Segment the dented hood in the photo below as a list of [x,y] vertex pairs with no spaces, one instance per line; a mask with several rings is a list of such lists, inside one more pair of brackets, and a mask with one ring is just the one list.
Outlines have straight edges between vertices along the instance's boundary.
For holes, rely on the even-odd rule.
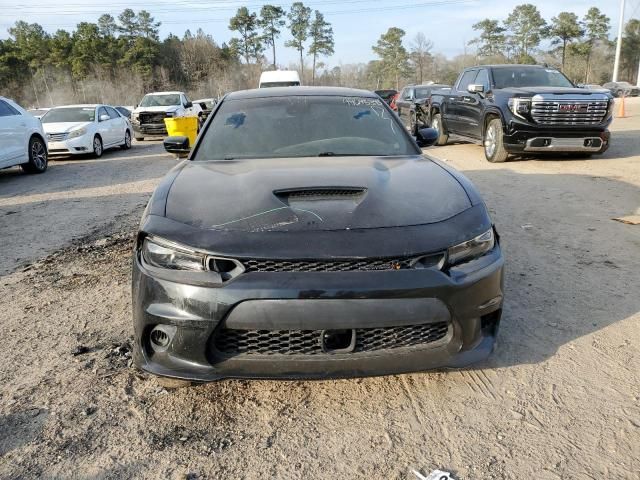
[[204,229],[254,232],[263,231],[336,230],[407,226],[439,222],[455,216],[472,206],[467,193],[453,176],[437,164],[421,156],[406,157],[339,157],[239,160],[207,162],[201,161],[188,161],[173,183],[167,196],[165,214],[170,219]]

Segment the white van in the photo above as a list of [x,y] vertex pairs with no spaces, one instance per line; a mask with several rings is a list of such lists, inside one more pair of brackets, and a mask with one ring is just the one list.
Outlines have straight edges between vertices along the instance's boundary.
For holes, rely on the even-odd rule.
[[296,86],[301,86],[300,78],[297,71],[266,71],[261,74],[259,84],[259,88],[279,87]]

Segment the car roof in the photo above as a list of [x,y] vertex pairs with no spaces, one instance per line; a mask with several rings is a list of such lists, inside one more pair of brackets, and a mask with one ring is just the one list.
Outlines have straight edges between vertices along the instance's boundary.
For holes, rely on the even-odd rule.
[[238,91],[230,93],[225,97],[229,100],[255,98],[276,97],[307,96],[326,96],[361,97],[374,98],[379,100],[379,96],[370,91],[350,88],[336,87],[294,86],[296,87],[275,87]]
[[150,92],[144,95],[158,95],[177,94],[183,94],[183,92],[179,91],[162,91],[158,92]]
[[70,105],[64,105],[60,106],[52,107],[52,109],[69,108],[96,108],[100,106],[105,106],[102,104],[74,104]]
[[524,68],[539,69],[548,68],[555,69],[555,67],[549,66],[538,65],[522,64],[497,64],[495,65],[478,65],[473,67],[469,67],[465,70],[476,68],[482,68],[503,69],[507,69],[516,67],[519,68]]

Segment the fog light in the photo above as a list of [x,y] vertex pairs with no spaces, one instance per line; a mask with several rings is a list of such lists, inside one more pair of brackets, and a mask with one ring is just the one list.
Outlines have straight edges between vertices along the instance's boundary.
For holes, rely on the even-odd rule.
[[153,328],[150,334],[150,341],[152,348],[156,351],[165,351],[171,343],[172,339],[175,334],[177,328],[175,326],[163,325],[158,325]]

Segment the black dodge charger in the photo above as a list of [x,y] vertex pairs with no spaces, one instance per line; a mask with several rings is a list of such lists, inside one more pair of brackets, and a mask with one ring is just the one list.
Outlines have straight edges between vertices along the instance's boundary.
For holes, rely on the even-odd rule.
[[485,358],[493,349],[503,305],[503,259],[496,231],[482,199],[468,179],[450,167],[422,154],[421,148],[434,142],[434,130],[422,129],[412,138],[389,107],[373,92],[339,88],[291,87],[236,92],[226,96],[214,109],[193,147],[185,136],[165,139],[165,149],[187,159],[174,168],[155,190],[142,219],[133,257],[133,304],[136,365],[152,374],[194,381],[209,381],[227,377],[252,378],[320,378],[376,375],[465,366]]

